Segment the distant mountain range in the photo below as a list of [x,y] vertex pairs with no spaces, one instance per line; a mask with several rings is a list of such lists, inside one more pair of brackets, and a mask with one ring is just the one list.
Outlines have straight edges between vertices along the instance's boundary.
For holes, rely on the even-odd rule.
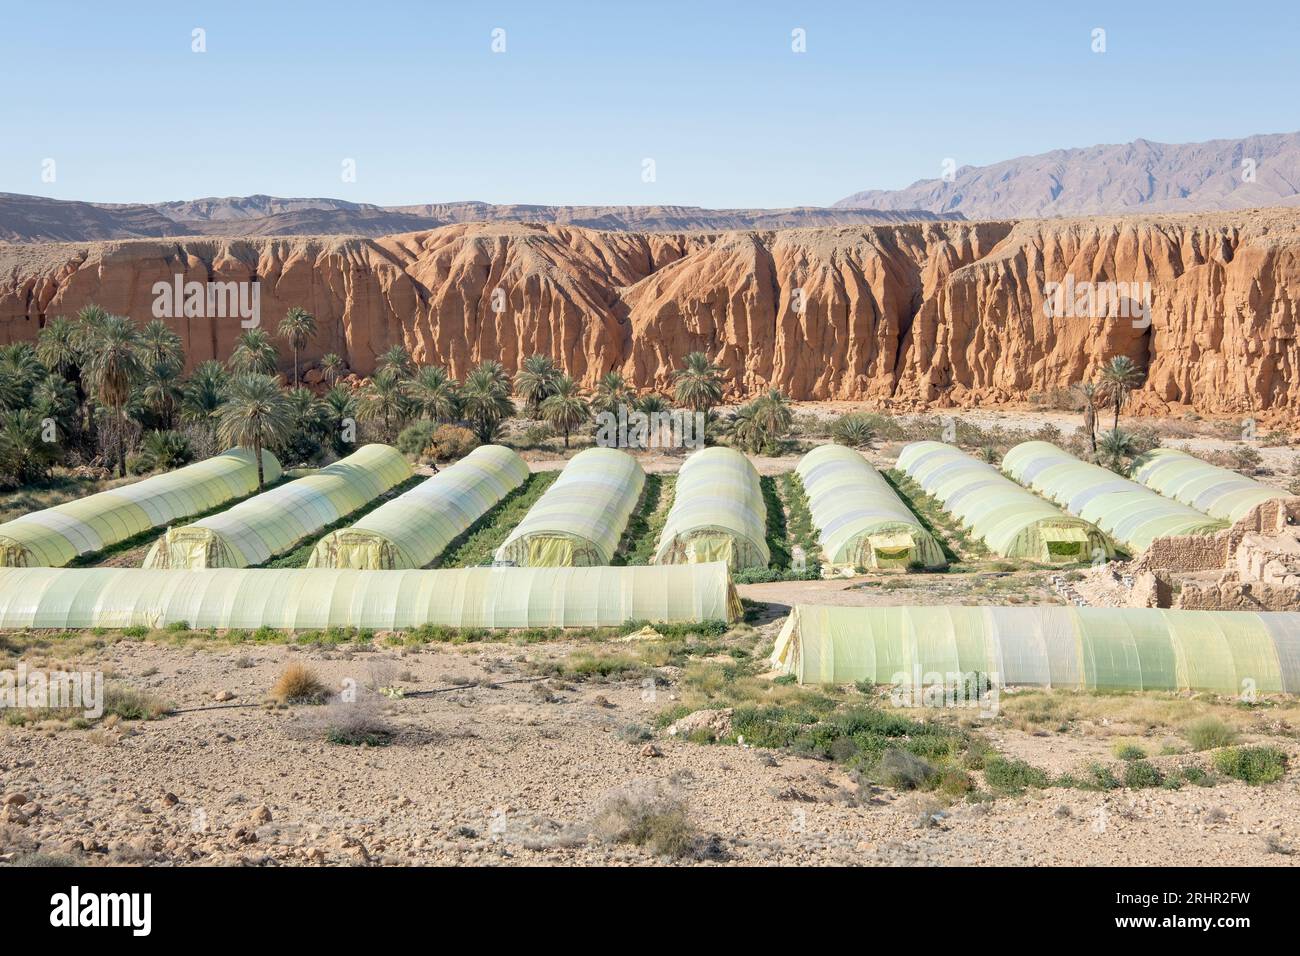
[[85,241],[182,236],[352,235],[370,237],[421,231],[464,222],[522,221],[577,226],[613,231],[672,232],[866,225],[923,220],[960,219],[961,215],[944,215],[915,210],[877,210],[810,207],[786,209],[709,209],[681,206],[578,206],[496,205],[475,201],[388,207],[324,198],[281,198],[259,195],[147,204],[100,204],[0,193],[0,240],[14,242]]
[[920,181],[902,190],[858,192],[835,203],[834,209],[919,210],[945,214],[959,213],[970,219],[1014,219],[1150,212],[1191,212],[1300,205],[1300,133],[1283,133],[1187,144],[1163,144],[1140,139],[1128,144],[1057,150],[1039,155],[1015,158],[987,166],[962,166],[948,182],[942,178]]
[[469,222],[532,222],[612,231],[677,233],[867,225],[936,220],[1001,220],[1156,212],[1194,212],[1300,205],[1300,133],[1283,133],[1187,144],[1164,144],[1147,141],[1059,150],[988,165],[957,167],[951,177],[919,181],[904,189],[858,192],[829,206],[776,209],[711,209],[687,206],[594,206],[498,205],[475,201],[384,206],[326,198],[228,197],[146,204],[100,204],[0,193],[0,242],[86,241],[181,236],[271,236],[348,235],[370,237],[422,231]]

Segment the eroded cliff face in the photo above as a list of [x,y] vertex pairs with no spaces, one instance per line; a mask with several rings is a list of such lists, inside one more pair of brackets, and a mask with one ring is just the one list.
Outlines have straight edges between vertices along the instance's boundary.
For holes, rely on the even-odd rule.
[[[1206,413],[1293,413],[1300,405],[1300,351],[1296,339],[1300,275],[1300,214],[1280,210],[1237,214],[969,223],[936,222],[758,232],[636,234],[553,225],[471,224],[384,238],[190,239],[0,246],[0,341],[33,339],[47,320],[93,302],[142,322],[152,317],[156,281],[260,281],[262,325],[271,330],[291,305],[314,312],[321,332],[303,354],[307,364],[333,350],[364,375],[386,348],[402,343],[419,362],[445,364],[458,378],[482,358],[499,358],[510,370],[533,351],[551,354],[587,386],[617,367],[642,388],[669,389],[672,369],[688,351],[705,350],[726,370],[731,398],[778,386],[797,399],[867,400],[902,407],[962,407],[1013,402],[1087,379],[1108,359],[1123,353],[1151,370],[1136,406],[1152,411],[1192,407]],[[1049,283],[1149,282],[1150,320],[1044,313]],[[238,319],[169,318],[184,340],[190,363],[227,358],[242,329]]]

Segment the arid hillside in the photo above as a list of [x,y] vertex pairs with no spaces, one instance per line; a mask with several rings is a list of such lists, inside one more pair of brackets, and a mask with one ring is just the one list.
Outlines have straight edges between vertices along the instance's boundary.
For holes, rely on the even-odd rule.
[[[1300,405],[1300,347],[1296,339],[1300,286],[1300,211],[1267,210],[1204,215],[985,222],[934,222],[769,231],[652,233],[610,232],[554,224],[476,223],[379,238],[177,238],[109,242],[0,245],[0,343],[34,338],[45,321],[93,302],[143,321],[153,316],[154,284],[161,281],[259,281],[262,324],[272,327],[290,306],[301,305],[317,315],[321,334],[307,347],[307,362],[333,350],[364,375],[387,347],[403,343],[419,362],[445,364],[459,377],[482,358],[498,358],[511,368],[533,351],[551,353],[588,385],[609,369],[623,368],[639,387],[668,388],[674,364],[692,350],[706,350],[727,372],[732,398],[775,386],[804,401],[866,399],[906,407],[954,407],[1015,402],[1081,381],[1112,356],[1126,354],[1151,370],[1135,404],[1150,411],[1192,408],[1208,413],[1293,413]],[[1149,301],[1149,323],[1073,309],[1069,316],[1048,317],[1044,308],[1052,283],[1135,283]],[[188,317],[168,320],[184,337],[190,363],[228,356],[241,329],[239,319]]]

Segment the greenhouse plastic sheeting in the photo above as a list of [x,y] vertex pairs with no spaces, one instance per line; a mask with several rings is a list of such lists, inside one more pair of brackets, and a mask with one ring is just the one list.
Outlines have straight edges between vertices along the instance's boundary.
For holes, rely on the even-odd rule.
[[151,627],[314,629],[333,627],[388,629],[434,625],[488,628],[613,626],[635,621],[681,623],[735,620],[741,610],[725,564],[542,569],[484,568],[438,570],[270,569],[164,570],[103,568],[85,569],[0,569],[0,629],[36,628]]
[[1206,691],[1230,695],[1300,692],[1300,613],[1049,607],[909,607],[863,608],[796,605],[779,637],[771,658],[772,666],[807,683],[845,683],[859,681],[919,686],[953,680],[956,675],[984,674],[995,685],[1129,691]]
[[1156,538],[1177,535],[1211,534],[1226,527],[1226,523],[1172,500],[1100,466],[1084,462],[1053,444],[1031,440],[1013,447],[1003,457],[1002,468],[1010,476],[1064,507],[1071,513],[1094,523],[1119,543],[1124,544],[1135,554],[1146,550]]
[[645,480],[641,467],[630,455],[615,449],[598,447],[585,450],[574,457],[496,552],[496,560],[523,566],[542,567],[607,565],[613,557],[628,520],[638,502]]
[[1091,522],[1064,514],[1046,501],[1002,475],[995,467],[971,457],[951,445],[930,441],[910,443],[901,450],[897,465],[997,555],[1046,563],[1072,563],[1090,560],[1099,555],[1112,556],[1114,550],[1104,534]]
[[766,540],[766,508],[757,471],[744,455],[730,448],[714,447],[694,452],[681,467],[675,486],[674,501],[661,534],[653,563],[691,563],[725,560],[733,570],[768,566],[770,555]]
[[350,527],[329,533],[316,544],[307,567],[377,569],[410,569],[426,567],[458,536],[529,477],[528,464],[511,449],[496,445],[480,446],[463,459],[368,514]]
[[363,446],[351,455],[304,477],[242,502],[228,510],[188,525],[170,528],[152,547],[144,561],[144,568],[240,568],[261,564],[351,513],[412,475],[411,467],[400,453],[387,445],[374,444]]
[[1134,463],[1131,472],[1133,478],[1151,490],[1218,519],[1234,523],[1265,501],[1290,497],[1286,492],[1232,471],[1209,464],[1187,453],[1175,449],[1157,448],[1142,455]]
[[[257,489],[257,470],[252,451],[237,448],[176,470],[27,515],[0,525],[0,566],[63,566],[81,555],[97,552],[149,530],[214,509],[226,502],[249,494]],[[267,482],[280,477],[280,465],[273,454],[263,451],[263,470]]]
[[889,484],[859,453],[842,445],[828,444],[814,449],[802,458],[795,470],[802,482],[827,569],[856,568],[907,567],[914,563],[930,568],[944,567],[947,563],[941,547]]

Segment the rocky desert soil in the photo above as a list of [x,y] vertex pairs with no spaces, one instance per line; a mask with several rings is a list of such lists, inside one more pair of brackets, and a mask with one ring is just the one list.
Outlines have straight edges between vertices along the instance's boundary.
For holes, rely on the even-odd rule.
[[[1283,781],[1262,787],[1231,781],[1216,786],[1098,792],[1053,788],[981,802],[936,803],[933,797],[866,785],[835,764],[737,744],[704,744],[648,730],[679,693],[680,670],[660,668],[663,684],[650,691],[643,680],[538,679],[538,667],[592,650],[588,643],[472,644],[354,650],[274,644],[237,646],[118,640],[84,657],[113,678],[168,700],[179,712],[156,720],[105,722],[84,730],[53,721],[0,728],[1,860],[50,859],[87,863],[239,865],[568,864],[644,865],[673,862],[647,849],[601,837],[602,810],[613,796],[657,787],[679,799],[698,836],[691,862],[708,865],[1289,864],[1300,845],[1300,797],[1294,729],[1269,738],[1290,752],[1292,769]],[[324,705],[265,706],[266,693],[289,662],[305,662],[329,685],[396,685],[406,694],[380,704],[396,735],[386,747],[343,746],[324,740],[316,723]],[[1023,728],[1004,716],[987,722],[983,731],[1000,750],[1055,773],[1110,757],[1115,740],[1151,729],[1125,722],[1080,720],[1069,733]],[[1190,759],[1154,756],[1157,765]],[[49,648],[23,656],[38,663]]]

